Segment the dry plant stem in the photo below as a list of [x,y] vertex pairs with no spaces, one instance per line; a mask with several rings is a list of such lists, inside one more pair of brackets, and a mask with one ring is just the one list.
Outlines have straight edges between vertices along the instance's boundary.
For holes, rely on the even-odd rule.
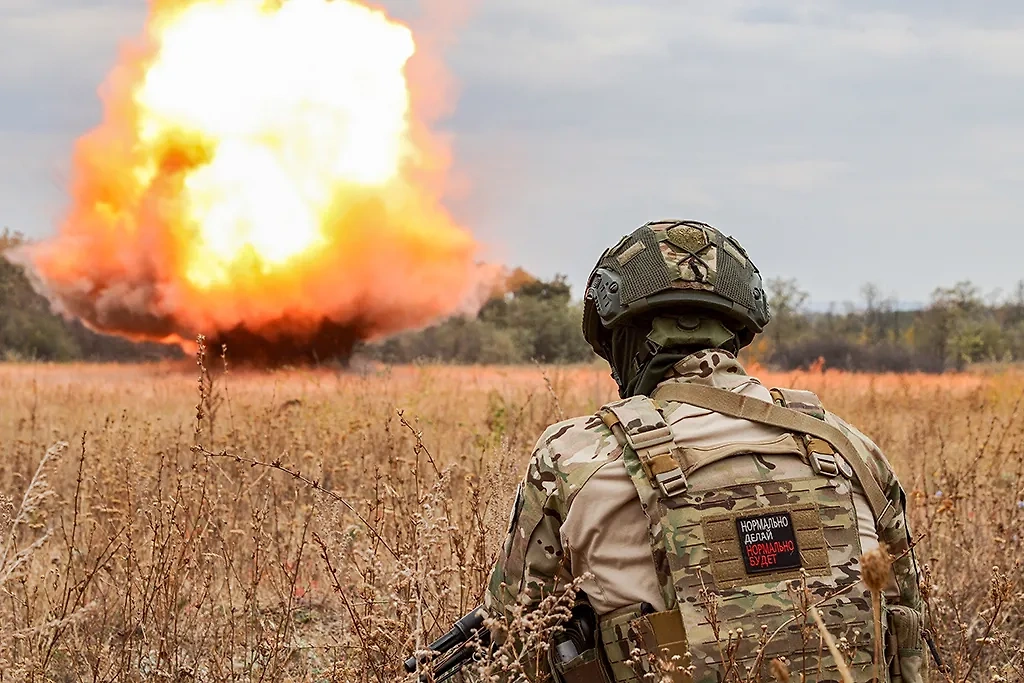
[[[357,635],[365,650],[372,651],[370,640],[362,621],[342,586],[336,570],[330,560],[330,552],[326,544],[319,535],[313,532],[313,540],[321,548],[321,556],[328,570],[331,580],[333,589],[341,598],[354,626]],[[383,683],[387,679],[384,671],[374,661],[373,665],[375,677]]]
[[[991,613],[987,621],[982,635],[978,640],[975,653],[980,653],[981,649],[987,642],[1007,599],[1013,592],[1016,582],[1008,582],[997,573],[992,580],[993,587],[991,591],[991,596],[994,603],[990,609]],[[978,656],[972,655],[969,659],[969,663],[961,681],[966,682],[977,663]],[[997,586],[1002,578],[1003,584],[1001,591]],[[1014,568],[1019,570],[1019,564],[1015,563]]]
[[[844,594],[860,583],[860,581],[851,583],[830,593],[811,605],[815,607],[820,606],[837,597]],[[895,562],[909,555],[918,544],[926,537],[924,533],[910,543],[905,551],[892,559]],[[772,641],[782,630],[795,621],[797,617],[794,616],[785,621],[771,633],[766,642],[766,645]]]
[[429,450],[422,441],[422,432],[416,429],[406,418],[404,410],[397,410],[396,413],[399,418],[400,424],[408,430],[415,440],[414,451],[417,455],[421,453],[425,455],[428,461],[431,466],[437,480],[441,479],[443,475]]
[[[399,680],[403,657],[437,637],[480,599],[508,522],[508,505],[538,434],[560,415],[587,415],[617,395],[607,372],[596,367],[561,368],[407,367],[351,373],[327,369],[224,373],[218,370],[202,384],[203,400],[196,401],[196,367],[0,364],[0,552],[7,544],[13,518],[20,517],[2,575],[16,555],[20,564],[0,590],[0,683],[30,681],[206,681],[372,683]],[[872,376],[837,373],[758,374],[765,385],[791,385],[816,391],[830,409],[857,425],[884,449],[907,490],[915,542],[937,647],[948,670],[938,679],[961,683],[1023,680],[1024,598],[1014,557],[1024,556],[1024,372],[1008,368],[994,375]],[[494,676],[526,667],[545,651],[539,635],[557,617],[551,602],[544,607],[551,620],[524,612],[508,616],[507,625],[534,647],[525,659],[513,648],[494,647],[494,658],[480,664]],[[771,681],[768,656],[738,661],[736,645],[756,636],[755,647],[774,649],[784,631],[729,636],[720,624],[723,683]],[[18,510],[44,452],[52,442],[77,440],[88,430],[87,457],[48,463],[44,478],[54,494],[24,516]],[[353,505],[378,534],[366,531],[345,506],[301,479],[189,450],[194,443],[211,453],[239,453],[259,462],[279,459]],[[833,659],[810,614],[806,616],[807,682],[814,679],[813,652]],[[836,645],[853,673],[857,645],[831,629]],[[831,604],[812,597],[822,618]],[[789,665],[800,664],[799,640]],[[398,554],[396,561],[377,536]]]
[[[62,591],[63,598],[56,622],[59,624],[67,619],[68,615],[76,610],[71,606],[72,594],[77,593],[76,597],[82,594],[71,589],[70,582],[75,564],[75,540],[77,536],[81,499],[83,475],[86,453],[86,439],[87,433],[83,431],[81,439],[81,451],[77,470],[70,538],[65,532],[64,541],[67,551],[67,562]],[[53,634],[47,647],[43,662],[43,669],[47,668],[56,646],[64,630],[64,625],[53,626]]]
[[809,612],[816,623],[822,639],[830,652],[843,679],[844,683],[853,683],[852,676],[844,659],[838,649],[832,636],[828,631],[820,614],[816,607],[812,604],[809,608]]
[[321,487],[319,481],[309,479],[300,473],[285,466],[279,461],[274,461],[269,463],[222,451],[216,453],[206,450],[202,445],[194,445],[191,450],[208,458],[226,458],[231,459],[238,463],[243,463],[253,467],[261,467],[273,469],[280,471],[303,483],[313,489],[322,493],[343,506],[360,521],[363,525],[396,560],[400,559],[398,555],[383,536],[349,503],[342,497],[330,490]]
[[[558,396],[546,371],[542,369],[542,374],[547,391],[552,399],[555,411],[558,421],[561,421],[565,419],[565,415]],[[536,365],[540,368],[539,364]]]
[[11,523],[9,532],[0,554],[0,588],[31,558],[32,554],[44,545],[50,539],[51,531],[47,530],[42,533],[28,546],[18,550],[18,533],[21,528],[29,525],[32,517],[54,494],[47,481],[47,469],[61,456],[68,446],[67,442],[59,442],[47,449],[25,491],[18,512]]
[[721,680],[728,681],[733,663],[732,658],[726,656],[728,645],[723,649],[720,631],[720,623],[718,619],[718,596],[707,588],[702,572],[698,572],[702,588],[699,595],[701,604],[705,611],[715,637],[721,664],[724,668]]

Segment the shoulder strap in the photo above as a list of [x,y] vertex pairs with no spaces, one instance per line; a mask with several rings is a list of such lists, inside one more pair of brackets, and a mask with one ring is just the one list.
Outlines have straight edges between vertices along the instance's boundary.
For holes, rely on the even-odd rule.
[[667,498],[686,487],[685,477],[678,461],[673,457],[674,439],[672,432],[654,401],[644,396],[638,396],[604,406],[601,411],[602,419],[620,442],[625,442],[636,454],[647,477]]
[[863,446],[859,449],[842,431],[823,421],[802,413],[754,398],[742,396],[724,389],[688,383],[669,383],[654,391],[654,399],[678,401],[726,415],[817,437],[833,445],[850,465],[867,498],[878,526],[888,525],[895,513],[895,509],[884,493],[870,470]]
[[[851,479],[854,475],[852,467],[844,457],[838,454],[835,449],[827,440],[805,433],[801,435],[807,461],[815,473],[830,476],[841,474]],[[771,388],[770,392],[775,403],[782,408],[787,408],[824,422],[826,418],[826,412],[818,396],[809,391],[784,388]]]
[[685,489],[685,477],[671,454],[673,443],[672,433],[654,402],[646,397],[639,396],[604,406],[599,414],[623,447],[623,458],[626,469],[636,489],[647,519],[654,564],[661,594],[667,608],[671,609],[678,604],[672,574],[664,548],[667,541],[665,525],[661,524],[664,510],[659,488],[663,493],[681,484]]

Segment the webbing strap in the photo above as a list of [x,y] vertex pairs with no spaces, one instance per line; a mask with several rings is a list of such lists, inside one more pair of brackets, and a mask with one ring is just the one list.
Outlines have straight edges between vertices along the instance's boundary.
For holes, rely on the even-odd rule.
[[654,402],[645,397],[635,397],[602,407],[601,417],[623,447],[623,461],[636,489],[648,522],[648,529],[652,544],[652,556],[661,594],[667,608],[674,608],[677,602],[673,579],[667,556],[663,549],[667,547],[666,530],[662,523],[661,495],[668,497],[667,486],[670,491],[680,483],[685,487],[685,479],[679,466],[671,456],[672,434]]
[[673,455],[674,449],[673,433],[666,423],[656,404],[648,398],[639,396],[605,406],[602,411],[603,419],[609,427],[620,425],[627,444],[634,450],[653,486],[657,487],[667,498],[685,489],[686,482],[682,467]]
[[669,383],[658,388],[651,397],[656,399],[677,401],[726,415],[817,437],[830,443],[849,463],[866,496],[878,526],[888,525],[895,513],[895,509],[884,493],[868,465],[869,454],[865,453],[863,445],[859,448],[840,430],[825,422],[805,414],[754,398],[739,395],[724,389],[688,383]]

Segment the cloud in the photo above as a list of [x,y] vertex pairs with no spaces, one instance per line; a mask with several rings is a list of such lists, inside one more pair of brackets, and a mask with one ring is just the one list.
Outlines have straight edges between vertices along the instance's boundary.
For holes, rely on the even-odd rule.
[[[739,237],[767,275],[796,275],[819,301],[855,299],[861,283],[870,280],[908,300],[924,300],[935,286],[972,276],[985,288],[1008,287],[1021,276],[1014,249],[984,248],[948,252],[965,233],[982,245],[1020,244],[1017,220],[1024,212],[1020,191],[1024,100],[1024,18],[1017,2],[956,3],[817,0],[558,0],[488,0],[474,3],[466,25],[453,32],[445,60],[462,95],[444,125],[454,136],[459,187],[449,200],[454,211],[502,256],[543,276],[563,272],[579,288],[602,248],[647,219],[670,216],[704,219]],[[0,10],[0,98],[0,143],[10,150],[0,168],[0,224],[46,233],[64,200],[58,182],[74,139],[98,119],[97,88],[123,41],[137,33],[145,3],[134,0],[6,0]],[[412,0],[383,1],[397,17],[418,21],[423,15]]]
[[[628,3],[586,0],[522,0],[516,3],[481,3],[474,31],[462,40],[462,50],[477,57],[464,65],[470,74],[502,81],[515,81],[537,87],[557,82],[568,88],[601,87],[609,77],[631,71],[651,59],[668,58],[680,51],[708,50],[735,55],[756,56],[758,61],[817,66],[847,62],[843,68],[872,67],[872,62],[908,59],[950,58],[989,71],[1019,73],[1024,69],[1024,25],[964,25],[963,20],[917,11],[904,2],[902,11],[859,9],[863,4],[823,0],[807,2],[789,0],[697,2],[692,0],[673,2],[650,0]],[[691,68],[687,63],[676,63],[678,70]],[[848,63],[858,59],[868,63]]]
[[753,164],[744,167],[740,175],[745,182],[754,185],[787,192],[808,192],[833,183],[848,167],[844,162],[823,160],[799,160]]
[[[123,42],[138,32],[141,22],[140,3],[127,0],[96,0],[87,4],[66,0],[46,0],[45,4],[26,0],[8,0],[0,11],[0,63],[4,64],[0,79],[0,132],[19,132],[25,134],[50,133],[60,135],[68,147],[73,137],[99,122],[100,106],[97,91]],[[65,157],[70,152],[66,148],[62,152]]]
[[937,51],[975,64],[991,72],[1013,76],[1024,76],[1024,25],[1010,26],[998,28],[978,28],[947,25],[936,29],[932,36],[931,44]]

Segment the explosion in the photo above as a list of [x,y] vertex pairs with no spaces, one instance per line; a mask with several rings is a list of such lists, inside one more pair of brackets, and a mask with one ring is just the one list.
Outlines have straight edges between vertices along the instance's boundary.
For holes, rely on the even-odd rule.
[[275,361],[347,356],[356,341],[419,326],[455,310],[474,284],[476,243],[442,206],[446,152],[417,112],[407,68],[417,49],[411,29],[354,0],[152,0],[143,42],[125,53],[103,89],[104,122],[77,142],[70,207],[56,238],[35,247],[31,257],[48,290],[64,308],[98,330],[136,338],[186,343],[198,333],[228,344],[234,354]]

